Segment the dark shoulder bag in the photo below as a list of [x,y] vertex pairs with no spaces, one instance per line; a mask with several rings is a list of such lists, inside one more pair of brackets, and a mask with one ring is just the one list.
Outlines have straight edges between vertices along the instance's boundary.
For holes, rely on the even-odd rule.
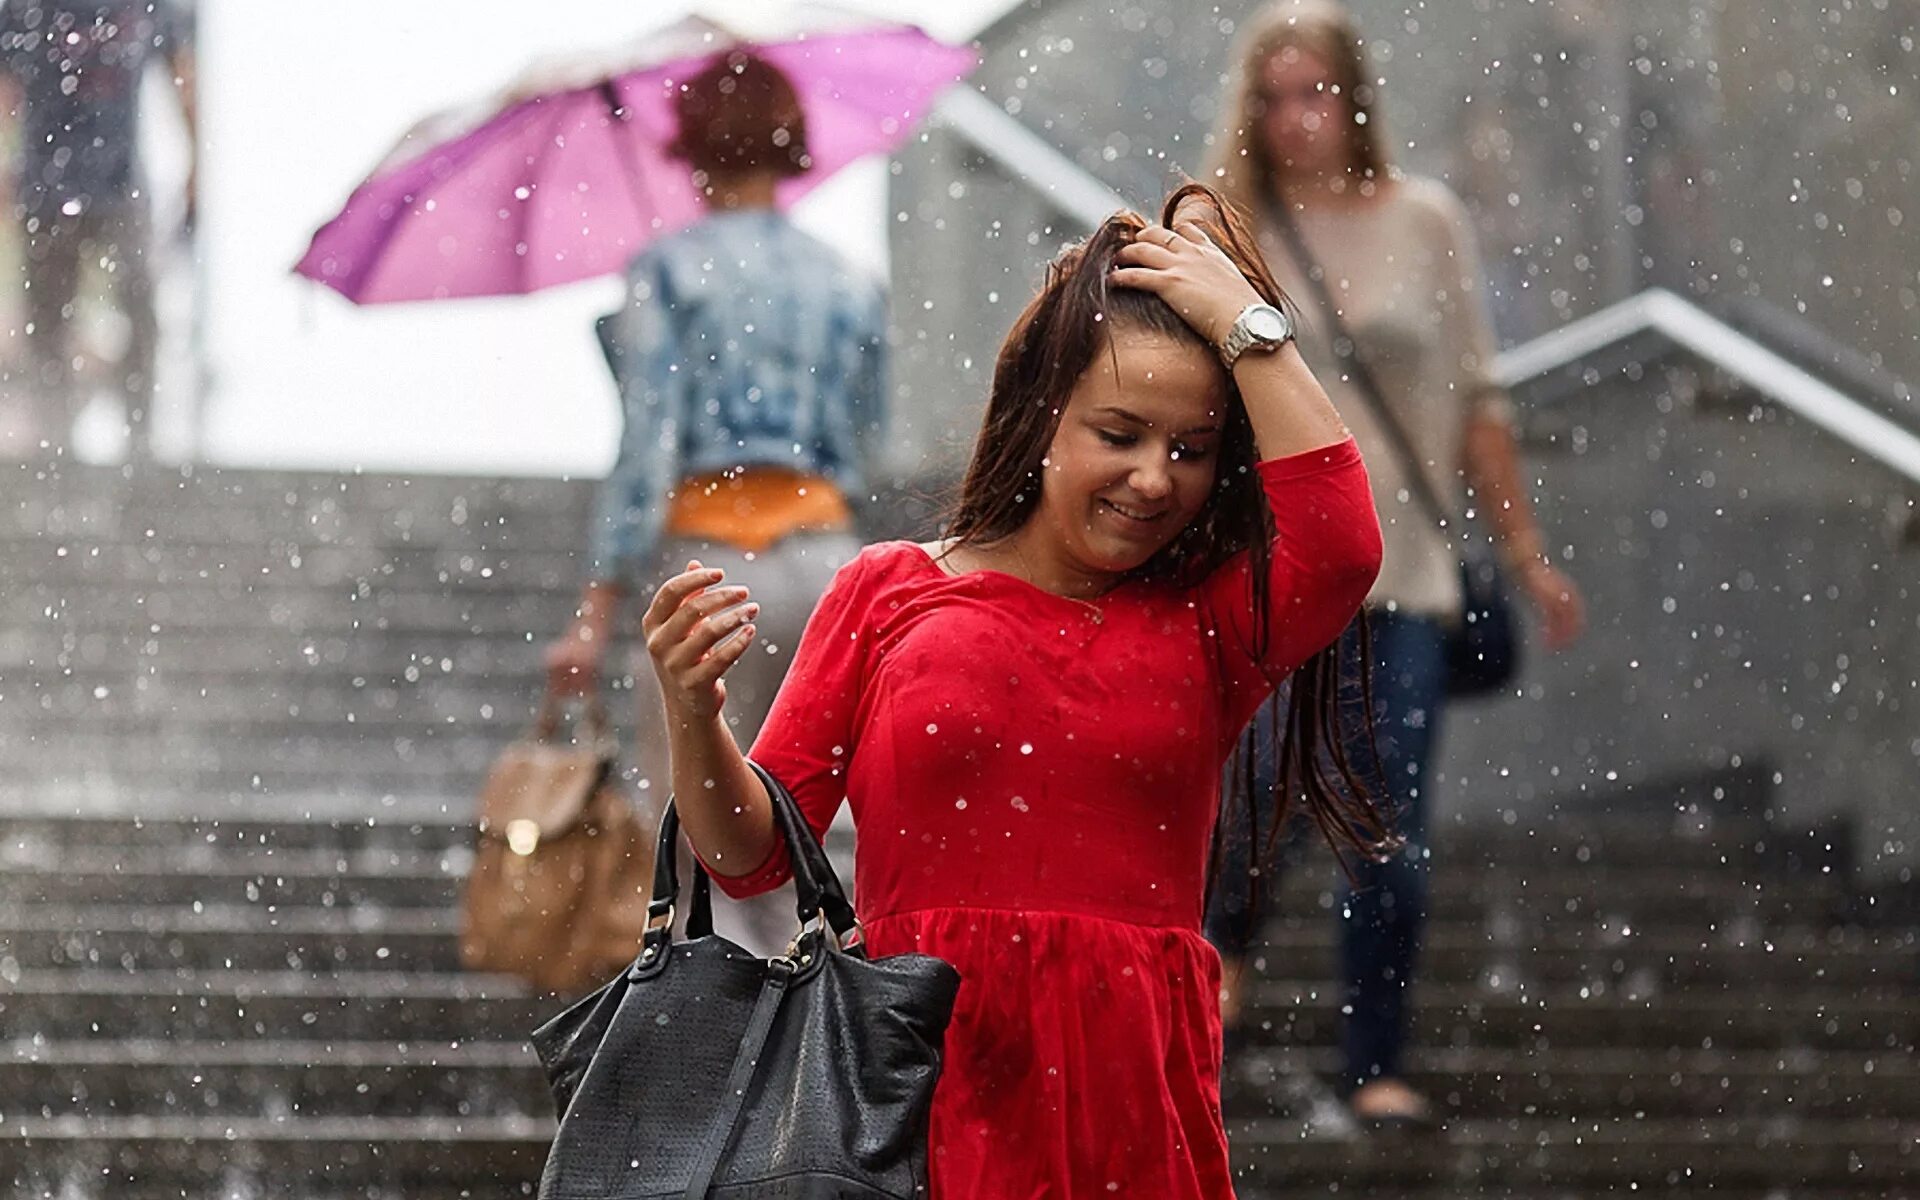
[[[1505,688],[1516,677],[1520,664],[1520,642],[1512,602],[1498,561],[1488,548],[1470,544],[1460,547],[1459,569],[1464,600],[1462,620],[1447,630],[1447,694],[1457,698],[1487,694]],[[1271,218],[1329,322],[1334,352],[1348,370],[1403,465],[1410,492],[1448,539],[1449,511],[1434,492],[1421,459],[1344,322],[1326,284],[1324,273],[1283,204],[1269,207]]]
[[776,1196],[807,1200],[925,1200],[929,1111],[960,976],[950,964],[922,953],[867,960],[853,907],[790,794],[765,769],[750,763],[765,785],[794,868],[801,931],[786,955],[765,961],[712,933],[709,880],[697,863],[685,942],[674,942],[670,928],[679,892],[676,864],[677,812],[670,802],[661,819],[649,929],[635,963],[597,992],[543,1025],[532,1036],[562,1117],[538,1190],[542,1200]]

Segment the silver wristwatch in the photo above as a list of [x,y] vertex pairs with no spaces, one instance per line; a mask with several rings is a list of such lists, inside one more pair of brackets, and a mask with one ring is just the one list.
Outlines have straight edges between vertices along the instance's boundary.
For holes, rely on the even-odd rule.
[[1230,374],[1241,355],[1249,351],[1271,352],[1278,349],[1294,337],[1292,322],[1279,308],[1263,303],[1255,303],[1244,309],[1237,317],[1219,347],[1219,355]]

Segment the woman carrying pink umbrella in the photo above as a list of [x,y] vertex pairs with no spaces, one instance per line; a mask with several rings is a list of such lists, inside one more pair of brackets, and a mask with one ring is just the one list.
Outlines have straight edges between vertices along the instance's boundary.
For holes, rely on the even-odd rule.
[[[837,570],[859,552],[850,500],[863,496],[884,415],[885,307],[878,288],[852,273],[829,248],[798,229],[775,205],[778,186],[810,169],[806,118],[792,84],[778,67],[749,50],[736,49],[716,59],[678,89],[679,135],[670,147],[689,169],[708,210],[702,219],[647,246],[627,269],[627,301],[599,323],[602,342],[618,383],[626,425],[616,463],[599,492],[591,533],[591,565],[576,617],[547,653],[550,687],[562,693],[593,688],[623,600],[696,563],[719,567],[776,599],[787,624],[763,628],[763,643],[729,679],[729,717],[738,739],[750,741],[771,704],[806,616]],[[737,912],[727,933],[753,949],[772,954],[789,931],[790,911],[777,903],[756,904],[764,922]],[[662,729],[642,745],[664,746]]]
[[[701,557],[780,595],[793,627],[772,626],[734,679],[729,713],[739,737],[750,739],[771,700],[805,616],[837,566],[857,552],[850,511],[871,479],[867,463],[883,419],[884,308],[878,291],[780,214],[826,178],[862,156],[891,151],[910,136],[936,95],[976,65],[972,51],[939,43],[918,29],[813,6],[781,6],[758,13],[748,31],[689,16],[599,60],[540,65],[485,103],[422,120],[318,233],[296,269],[360,305],[522,294],[624,270],[627,299],[598,325],[619,389],[625,426],[617,460],[596,504],[587,581],[575,621],[548,650],[549,686],[562,692],[593,689],[624,597]],[[723,915],[724,933],[764,953],[782,946],[785,934],[740,927],[738,913]],[[641,757],[664,756],[656,709],[643,705]]]

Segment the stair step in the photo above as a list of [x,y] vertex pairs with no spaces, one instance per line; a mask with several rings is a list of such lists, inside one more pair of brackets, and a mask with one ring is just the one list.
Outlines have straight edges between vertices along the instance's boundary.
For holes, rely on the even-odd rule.
[[[122,851],[76,850],[49,859],[0,844],[0,903],[191,905],[243,903],[347,909],[358,906],[456,907],[472,857],[468,845],[454,845],[441,852],[363,852],[348,856],[325,850],[231,849],[196,846],[170,851],[141,848]],[[1660,928],[1695,928],[1737,920],[1810,922],[1844,918],[1850,902],[1831,881],[1790,877],[1772,886],[1719,877],[1707,879],[1657,866],[1586,869],[1577,875],[1555,871],[1532,872],[1510,863],[1500,873],[1439,871],[1431,904],[1432,920],[1448,923],[1510,917],[1526,928],[1537,922],[1573,926],[1597,921]],[[1284,879],[1271,907],[1280,914],[1333,913],[1341,893],[1300,872]]]
[[360,731],[351,726],[306,729],[262,723],[247,731],[244,740],[234,731],[211,727],[170,735],[158,730],[118,739],[63,739],[53,745],[14,740],[6,756],[11,782],[24,789],[23,778],[123,792],[148,779],[146,790],[157,792],[357,793],[361,799],[391,791],[473,794],[490,761],[520,731],[521,723],[502,721],[490,735],[452,726],[391,735],[375,730]]
[[[1422,978],[1439,982],[1477,981],[1493,993],[1566,982],[1624,987],[1629,997],[1652,995],[1673,987],[1743,985],[1763,976],[1771,984],[1826,984],[1889,987],[1912,986],[1920,977],[1920,950],[1911,931],[1879,932],[1789,926],[1763,931],[1736,924],[1722,931],[1626,931],[1621,927],[1549,928],[1532,932],[1510,927],[1506,940],[1491,940],[1485,930],[1432,926],[1422,948]],[[1339,932],[1330,919],[1280,919],[1265,929],[1266,948],[1251,961],[1255,973],[1268,978],[1294,980],[1332,976]]]
[[542,587],[468,594],[437,583],[396,586],[344,583],[327,592],[301,587],[269,592],[264,585],[190,588],[184,585],[68,585],[0,590],[0,627],[31,650],[50,636],[95,664],[109,663],[121,639],[137,648],[176,635],[216,636],[224,630],[241,639],[268,635],[348,638],[405,638],[417,635],[555,637],[577,602],[579,581],[571,577]]
[[[29,906],[0,910],[0,952],[24,970],[63,966],[118,965],[128,970],[194,967],[433,970],[455,969],[456,912],[412,909],[330,911],[291,909],[269,914],[246,906],[202,910]],[[1603,929],[1551,930],[1535,941],[1492,945],[1479,931],[1434,927],[1423,952],[1425,978],[1446,982],[1480,981],[1492,991],[1562,982],[1591,982],[1625,987],[1630,997],[1679,986],[1739,985],[1763,975],[1771,981],[1911,988],[1920,977],[1914,934],[1784,928],[1745,943],[1712,935],[1654,933],[1621,936]],[[1273,979],[1325,978],[1337,935],[1330,921],[1278,923],[1256,969]]]
[[[1920,1121],[1920,1076],[1910,1055],[1771,1049],[1651,1053],[1647,1049],[1584,1046],[1516,1052],[1483,1047],[1410,1050],[1406,1062],[1406,1079],[1433,1099],[1444,1119],[1509,1116],[1591,1119],[1632,1112],[1648,1118],[1797,1117],[1805,1119],[1891,1117]],[[1228,1116],[1256,1117],[1295,1108],[1302,1085],[1324,1087],[1342,1068],[1337,1047],[1252,1052],[1229,1064],[1224,1091]]]
[[[532,994],[516,981],[459,973],[242,971],[219,970],[123,972],[115,968],[25,970],[6,976],[0,1002],[0,1026],[56,1041],[108,1038],[376,1040],[518,1040],[563,1005],[557,997]],[[1560,1047],[1638,1047],[1650,1056],[1672,1049],[1817,1049],[1884,1054],[1912,1054],[1920,1038],[1920,1012],[1900,990],[1863,994],[1850,989],[1786,989],[1666,994],[1645,1002],[1626,1001],[1613,990],[1582,997],[1574,986],[1497,996],[1475,986],[1422,982],[1412,996],[1415,1045],[1502,1048],[1519,1054]],[[1334,1045],[1338,1038],[1339,989],[1321,980],[1313,984],[1258,984],[1248,996],[1248,1027],[1256,1043],[1307,1046]]]
[[[1412,1041],[1416,1046],[1499,1047],[1518,1053],[1559,1046],[1633,1046],[1650,1055],[1668,1050],[1826,1048],[1910,1055],[1920,1043],[1920,1010],[1899,987],[1870,992],[1844,987],[1750,986],[1710,990],[1668,992],[1636,1001],[1617,987],[1583,983],[1492,993],[1481,987],[1421,980],[1412,994]],[[1260,982],[1247,990],[1244,1025],[1252,1042],[1318,1046],[1338,1043],[1345,989],[1330,983]]]
[[[525,1041],[377,1042],[362,1043],[252,1040],[234,1043],[147,1041],[34,1042],[0,1062],[0,1121],[30,1117],[214,1115],[235,1119],[282,1116],[323,1117],[402,1115],[460,1117],[552,1116],[552,1099],[539,1064]],[[1408,1080],[1429,1093],[1449,1119],[1504,1116],[1599,1119],[1624,1110],[1649,1118],[1920,1118],[1914,1064],[1900,1058],[1799,1051],[1701,1052],[1655,1056],[1587,1047],[1514,1056],[1480,1049],[1416,1051],[1407,1060]],[[1336,1050],[1258,1054],[1234,1063],[1226,1093],[1230,1116],[1253,1118],[1285,1107],[1283,1081],[1301,1077],[1328,1078],[1338,1067]]]
[[64,551],[67,558],[106,558],[115,552],[151,555],[196,549],[228,547],[266,551],[291,550],[430,547],[478,552],[567,550],[585,540],[591,518],[585,492],[578,507],[454,520],[448,509],[438,506],[381,511],[337,509],[332,514],[280,512],[270,507],[207,502],[205,508],[180,508],[178,501],[146,514],[86,516],[68,509],[40,509],[40,527],[23,525],[21,509],[0,507],[9,517],[0,530],[0,551],[11,553],[11,561],[40,567],[40,559]]
[[75,1117],[11,1120],[0,1142],[0,1177],[28,1183],[28,1194],[53,1194],[67,1180],[94,1188],[102,1178],[112,1180],[115,1196],[121,1187],[176,1187],[193,1197],[203,1195],[209,1181],[228,1180],[259,1195],[303,1196],[332,1189],[357,1191],[370,1185],[413,1191],[416,1186],[465,1188],[486,1196],[531,1195],[556,1127],[552,1117],[445,1118],[429,1117],[256,1118],[246,1119],[177,1115],[165,1117]]
[[[1447,824],[1433,830],[1434,860],[1444,867],[1488,866],[1648,868],[1674,878],[1699,869],[1724,878],[1724,869],[1762,863],[1809,862],[1836,853],[1831,830],[1782,831],[1756,819],[1677,816],[1661,824],[1569,812],[1545,812],[1525,830],[1505,825]],[[363,815],[351,821],[263,820],[256,816],[237,818],[160,817],[149,819],[0,815],[0,848],[19,841],[65,852],[75,848],[142,845],[164,847],[207,842],[289,848],[377,845],[434,849],[471,840],[470,826],[454,821],[423,823]],[[1324,864],[1324,851],[1315,846],[1309,860]],[[1322,867],[1313,867],[1322,879],[1330,878]]]
[[[1365,1200],[1497,1200],[1612,1200],[1621,1193],[1606,1185],[1585,1189],[1550,1187],[1531,1188],[1503,1186],[1465,1191],[1443,1184],[1430,1189],[1368,1188]],[[1661,1187],[1651,1193],[1661,1200],[1862,1200],[1860,1193],[1837,1184],[1834,1189],[1797,1187],[1790,1190],[1765,1183],[1743,1185],[1737,1182],[1725,1185],[1707,1184],[1700,1187]],[[1318,1186],[1273,1188],[1235,1185],[1235,1200],[1346,1200],[1354,1193],[1338,1179]],[[1912,1200],[1911,1194],[1897,1189],[1873,1193],[1873,1200]],[[1636,1190],[1628,1190],[1627,1195],[1644,1194]]]
[[[1454,1122],[1443,1135],[1420,1139],[1303,1140],[1295,1123],[1266,1119],[1232,1124],[1237,1173],[1252,1188],[1285,1186],[1287,1195],[1316,1194],[1334,1184],[1345,1194],[1374,1195],[1387,1188],[1451,1189],[1451,1195],[1664,1195],[1677,1184],[1717,1196],[1761,1189],[1820,1189],[1858,1196],[1908,1188],[1919,1149],[1911,1128],[1894,1121],[1681,1120],[1621,1119],[1573,1122],[1527,1118]],[[536,1179],[551,1138],[552,1121],[518,1118],[285,1118],[132,1117],[12,1121],[0,1148],[0,1176],[50,1183],[83,1172],[114,1179],[115,1189],[179,1183],[199,1191],[207,1180],[253,1179],[303,1195],[347,1188],[472,1186],[488,1196],[524,1194]]]
[[51,1042],[127,1038],[219,1043],[261,1038],[317,1042],[390,1040],[435,1043],[476,1040],[517,1042],[564,1007],[565,997],[535,993],[515,979],[475,974],[338,973],[322,976],[293,971],[120,972],[116,970],[63,970],[19,973],[0,994],[0,1023],[21,1037],[28,1033]]
[[[62,622],[42,622],[33,629],[0,630],[0,682],[19,687],[34,679],[30,672],[72,680],[87,690],[134,676],[159,675],[174,685],[215,683],[267,673],[301,681],[397,676],[411,665],[459,674],[486,669],[529,680],[537,678],[542,650],[570,616],[576,596],[555,598],[550,628],[532,623],[529,611],[524,628],[445,631],[295,628],[285,619],[261,628],[196,629],[169,625],[156,634],[146,621],[121,630],[77,630]],[[609,653],[610,665],[629,662],[634,647],[617,643]]]
[[1844,1190],[1855,1196],[1885,1196],[1884,1188],[1910,1189],[1920,1148],[1912,1123],[1895,1120],[1691,1119],[1617,1118],[1574,1121],[1513,1116],[1452,1122],[1440,1136],[1342,1141],[1303,1139],[1298,1123],[1268,1119],[1229,1122],[1238,1179],[1270,1187],[1286,1187],[1288,1195],[1317,1194],[1336,1184],[1344,1194],[1372,1196],[1376,1188],[1449,1188],[1452,1195],[1506,1195],[1513,1189],[1550,1196],[1594,1194],[1667,1196],[1669,1188],[1772,1190],[1772,1194],[1798,1197],[1800,1187]]
[[0,508],[11,514],[13,525],[42,537],[58,532],[125,529],[135,531],[157,524],[152,514],[166,514],[165,528],[204,518],[214,538],[228,527],[227,518],[326,526],[351,519],[419,534],[437,533],[441,524],[454,531],[501,520],[521,521],[543,514],[584,515],[595,483],[588,479],[376,473],[214,467],[133,469],[67,462],[50,470],[20,462],[0,471]]
[[91,819],[122,819],[155,812],[193,813],[200,819],[217,820],[223,812],[241,820],[269,810],[315,821],[363,822],[373,810],[384,819],[440,822],[472,815],[484,774],[470,771],[439,780],[393,780],[373,776],[309,775],[295,778],[231,772],[227,779],[210,784],[196,772],[191,778],[150,771],[144,774],[94,774],[83,778],[21,778],[18,772],[0,781],[0,809],[17,818],[71,820],[81,815]]
[[231,1118],[424,1116],[552,1119],[555,1105],[532,1048],[524,1042],[470,1041],[422,1043],[330,1043],[251,1040],[224,1044],[125,1041],[17,1045],[13,1058],[0,1058],[0,1123],[27,1118],[197,1115]]
[[62,686],[61,694],[9,691],[0,706],[11,737],[8,758],[30,767],[45,756],[20,745],[23,740],[54,756],[88,751],[124,758],[126,743],[137,739],[144,743],[171,736],[187,742],[220,738],[242,752],[254,745],[267,752],[278,741],[295,737],[436,740],[456,731],[463,736],[512,737],[529,727],[538,700],[533,689],[516,681],[486,683],[469,680],[450,683],[373,678],[360,685],[331,687],[274,681],[182,689],[153,678],[99,693]]
[[444,541],[354,533],[341,538],[305,536],[233,539],[159,535],[138,542],[121,537],[73,536],[20,544],[20,555],[9,562],[10,573],[45,587],[66,583],[192,585],[233,582],[265,588],[307,585],[320,590],[360,574],[372,581],[443,566],[482,585],[504,571],[532,581],[540,571],[587,559],[586,522],[541,545],[516,537],[480,535]]

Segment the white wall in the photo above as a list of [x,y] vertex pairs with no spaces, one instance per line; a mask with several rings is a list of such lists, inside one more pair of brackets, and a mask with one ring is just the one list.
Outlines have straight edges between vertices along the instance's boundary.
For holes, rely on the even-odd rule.
[[[617,298],[618,283],[604,279],[528,297],[360,309],[290,271],[314,230],[336,212],[356,183],[419,116],[484,96],[536,58],[629,40],[686,9],[685,0],[577,0],[538,9],[502,0],[394,4],[389,0],[329,0],[325,5],[271,5],[242,0],[200,0],[200,35],[203,177],[200,289],[206,300],[203,340],[214,373],[206,421],[206,455],[219,462],[512,473],[598,474],[610,462],[617,428],[614,396],[590,331],[592,318]],[[884,166],[859,163],[812,195],[797,214],[802,223],[878,274],[886,268]],[[1005,0],[883,5],[896,18],[920,17],[936,36],[964,40],[978,21],[1006,8]],[[162,398],[162,449],[185,437],[183,390]],[[176,363],[188,332],[176,320],[168,334]],[[183,262],[175,267],[177,289],[189,274]],[[148,140],[168,136],[162,119]]]

